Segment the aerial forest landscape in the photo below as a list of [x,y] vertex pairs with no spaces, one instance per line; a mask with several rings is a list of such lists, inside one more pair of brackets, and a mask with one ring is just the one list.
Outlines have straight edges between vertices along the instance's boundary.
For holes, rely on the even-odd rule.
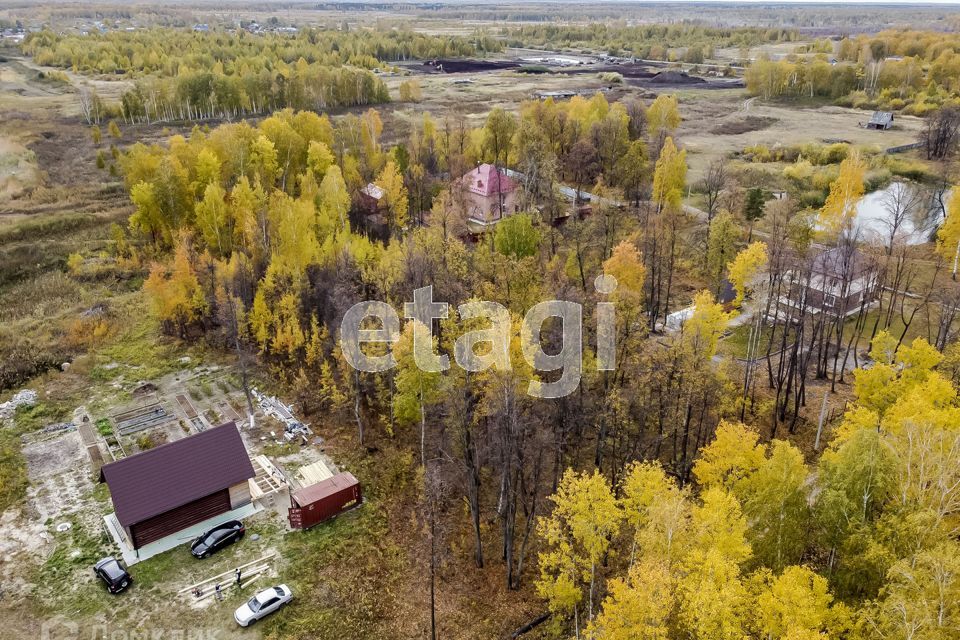
[[0,0],[0,639],[847,640],[955,640],[960,638],[960,60],[960,7],[946,2],[505,2],[97,1]]

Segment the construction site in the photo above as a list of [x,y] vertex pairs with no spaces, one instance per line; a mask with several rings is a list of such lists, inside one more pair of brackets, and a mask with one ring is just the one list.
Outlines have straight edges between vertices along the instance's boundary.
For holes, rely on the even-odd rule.
[[[296,408],[255,387],[245,390],[231,371],[213,366],[186,369],[149,381],[138,381],[127,394],[129,401],[104,411],[77,406],[72,420],[51,424],[22,437],[30,484],[27,498],[28,522],[0,521],[0,557],[10,560],[25,556],[61,561],[77,598],[125,598],[149,609],[172,596],[197,611],[219,602],[231,602],[283,580],[282,539],[362,504],[359,483],[324,454],[324,440],[317,430],[299,419]],[[199,536],[226,521],[242,521],[248,534],[244,541],[202,561],[190,557],[189,544]],[[128,569],[135,586],[130,592],[111,597],[93,578],[89,567],[101,556],[113,556]],[[35,587],[14,561],[3,563],[4,592],[26,596]],[[37,394],[26,390],[13,401],[28,406],[37,401]],[[71,549],[64,560],[57,557],[62,549]]]

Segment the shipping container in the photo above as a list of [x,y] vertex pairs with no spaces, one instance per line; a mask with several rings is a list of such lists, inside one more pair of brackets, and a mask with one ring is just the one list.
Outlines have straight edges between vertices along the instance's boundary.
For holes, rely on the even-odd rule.
[[343,472],[318,483],[304,487],[291,493],[291,506],[288,511],[288,517],[291,528],[307,529],[361,503],[362,497],[360,484],[352,474]]

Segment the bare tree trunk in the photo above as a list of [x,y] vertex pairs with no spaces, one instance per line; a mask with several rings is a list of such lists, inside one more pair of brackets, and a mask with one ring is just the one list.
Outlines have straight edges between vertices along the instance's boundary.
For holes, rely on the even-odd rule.
[[358,435],[359,443],[363,446],[364,438],[364,425],[361,417],[360,408],[361,389],[360,374],[359,368],[354,370],[355,380],[355,386],[353,411],[358,430]]
[[431,618],[430,622],[431,628],[431,640],[437,640],[436,610],[436,538],[435,534],[436,526],[436,516],[431,508],[430,535],[431,552],[430,569],[430,596]]

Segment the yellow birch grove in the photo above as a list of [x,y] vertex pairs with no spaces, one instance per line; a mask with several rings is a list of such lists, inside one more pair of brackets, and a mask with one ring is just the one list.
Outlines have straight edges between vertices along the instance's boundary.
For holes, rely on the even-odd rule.
[[[874,366],[856,371],[855,399],[847,409],[832,442],[814,470],[808,467],[800,450],[786,441],[761,442],[757,432],[740,423],[722,422],[693,467],[696,485],[680,488],[657,462],[629,464],[617,490],[599,482],[591,495],[603,505],[614,499],[618,509],[602,509],[617,526],[608,530],[606,584],[600,611],[587,623],[583,636],[592,639],[672,638],[869,639],[916,637],[948,640],[960,623],[960,566],[954,534],[960,529],[960,415],[957,388],[936,369],[944,357],[921,338],[897,349],[897,339],[881,331],[873,342]],[[560,533],[578,529],[572,518],[582,517],[581,529],[598,532],[597,511],[585,515],[565,507],[561,528],[556,514],[542,518],[541,530],[554,532],[547,556],[565,547],[573,580],[563,583],[553,569],[543,574],[543,586],[568,586],[569,603],[583,604],[583,575],[572,535]],[[576,630],[583,627],[575,606],[551,609]],[[840,602],[835,593],[862,593],[865,588],[873,595],[858,603]],[[810,549],[822,549],[830,564],[804,565]],[[557,495],[564,502],[572,500],[566,489]],[[869,547],[869,562],[862,554]]]
[[[546,598],[552,611],[588,620],[593,617],[597,570],[620,526],[620,509],[605,478],[597,472],[580,474],[568,470],[564,475],[553,498],[554,508],[551,516],[540,520],[538,530],[548,548],[541,556],[541,577],[537,584],[537,591]],[[587,602],[585,607],[580,606],[586,596]]]
[[709,360],[716,354],[718,344],[721,334],[725,331],[730,320],[734,314],[725,311],[722,304],[718,303],[709,291],[704,290],[695,295],[692,314],[683,325],[683,336],[686,343],[701,360]]
[[374,183],[382,189],[390,215],[390,224],[393,229],[400,230],[406,227],[408,223],[408,194],[401,175],[394,161],[390,160],[386,164]]
[[163,265],[158,263],[153,266],[144,287],[150,298],[152,312],[160,322],[174,326],[181,336],[185,335],[187,326],[201,315],[206,305],[197,276],[191,263],[189,244],[187,237],[181,236],[177,243],[172,264],[169,269]]
[[818,220],[820,227],[829,233],[835,234],[852,222],[856,214],[858,204],[864,193],[864,179],[866,168],[865,164],[859,152],[853,150],[841,163],[838,177],[831,183],[829,195],[820,211]]
[[728,264],[728,278],[736,291],[736,297],[734,301],[734,306],[741,307],[749,284],[767,264],[767,248],[765,243],[757,241],[751,244],[737,254],[733,261]]
[[614,292],[614,297],[619,300],[639,304],[644,289],[645,271],[641,255],[632,242],[623,241],[614,248],[610,257],[603,264],[603,272],[613,276],[617,281],[617,288]]
[[666,207],[676,208],[680,206],[686,181],[687,166],[686,161],[686,150],[678,151],[673,139],[667,137],[655,166],[653,185],[653,199],[656,203],[659,211]]
[[334,156],[326,143],[318,140],[314,140],[309,143],[307,158],[307,163],[309,167],[318,178],[323,177],[326,173],[329,167],[334,164]]
[[664,134],[669,135],[673,133],[679,125],[681,121],[677,97],[673,95],[661,94],[656,97],[647,110],[647,121],[653,139]]
[[591,640],[668,640],[670,636],[670,616],[675,605],[674,596],[676,585],[667,565],[653,561],[644,560],[631,567],[627,579],[614,578],[609,584],[609,596],[605,599],[603,610],[590,625],[585,636]]
[[943,258],[951,263],[954,277],[956,276],[960,259],[960,197],[956,197],[960,191],[960,187],[954,186],[952,191],[953,195],[948,202],[945,219],[937,233],[937,251]]
[[[840,629],[847,619],[846,609],[834,606],[827,581],[806,567],[792,564],[774,572],[762,567],[751,574],[745,570],[753,561],[752,530],[770,525],[768,520],[753,522],[741,509],[741,503],[729,487],[743,485],[764,466],[763,451],[750,431],[741,425],[728,423],[706,456],[716,461],[698,466],[696,476],[707,484],[699,500],[666,476],[657,463],[635,463],[623,479],[619,498],[614,498],[612,487],[596,475],[566,473],[554,497],[554,514],[542,518],[539,528],[547,547],[541,554],[541,579],[537,586],[555,614],[574,618],[575,632],[580,632],[584,607],[589,619],[582,637],[594,640],[636,640],[673,637],[743,639],[758,631],[770,638],[826,638],[832,629]],[[582,603],[587,596],[587,577],[596,574],[590,558],[600,551],[608,556],[610,566],[624,567],[622,577],[611,577],[599,613],[591,617]],[[742,444],[754,453],[736,464],[721,460],[726,452]],[[614,552],[619,536],[623,536],[631,552],[618,556]],[[610,524],[604,528],[598,520],[605,516]],[[596,508],[586,509],[585,502],[591,501]]]

